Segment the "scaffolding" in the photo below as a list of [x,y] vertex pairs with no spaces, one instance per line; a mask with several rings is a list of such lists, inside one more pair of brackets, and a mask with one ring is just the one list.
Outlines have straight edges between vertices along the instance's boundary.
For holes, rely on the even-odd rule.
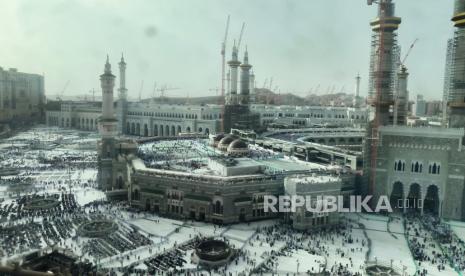
[[448,85],[444,97],[447,101],[449,122],[449,127],[463,127],[465,124],[465,1],[461,0],[456,0],[455,3],[454,15],[452,19],[456,28],[454,33],[454,37],[448,46],[448,54],[450,70],[446,68],[446,72],[450,75],[446,76],[445,85]]
[[364,171],[367,175],[368,184],[366,194],[374,195],[375,184],[376,180],[377,152],[379,139],[378,137],[379,127],[385,125],[393,124],[394,96],[396,92],[398,79],[397,70],[399,66],[400,56],[400,48],[397,42],[397,36],[396,31],[401,22],[401,18],[395,16],[395,6],[392,0],[378,0],[378,17],[370,23],[373,33],[372,37],[370,63],[369,82],[368,96],[367,103],[370,107],[369,123],[367,129],[367,137],[365,141],[364,166]]

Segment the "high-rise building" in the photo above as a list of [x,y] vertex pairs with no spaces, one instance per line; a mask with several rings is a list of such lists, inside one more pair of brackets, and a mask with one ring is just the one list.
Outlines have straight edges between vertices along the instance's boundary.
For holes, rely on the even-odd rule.
[[426,102],[423,96],[424,95],[419,94],[417,95],[416,104],[416,110],[415,115],[418,116],[425,116],[426,114]]
[[8,123],[14,125],[18,125],[25,122],[41,121],[44,117],[44,106],[45,102],[44,85],[44,77],[41,75],[18,72],[18,70],[14,68],[6,70],[0,67],[0,123]]

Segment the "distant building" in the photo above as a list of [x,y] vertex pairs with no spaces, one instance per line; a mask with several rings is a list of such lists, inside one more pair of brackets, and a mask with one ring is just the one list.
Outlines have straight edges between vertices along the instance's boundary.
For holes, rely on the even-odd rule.
[[13,68],[6,70],[0,67],[0,123],[6,123],[12,126],[17,126],[22,123],[28,123],[36,121],[41,121],[44,117],[44,106],[45,102],[44,85],[44,77],[40,75],[27,73],[18,72],[17,69]]
[[[213,105],[170,104],[148,101],[128,102],[127,97],[127,91],[125,84],[126,63],[122,57],[119,63],[119,97],[114,103],[116,116],[118,120],[118,133],[123,134],[147,137],[159,137],[176,136],[180,133],[190,133],[213,134],[222,132],[222,126],[225,133],[229,133],[231,129],[255,130],[275,124],[291,127],[306,127],[323,124],[338,126],[348,126],[365,125],[367,118],[366,108],[307,106],[271,106],[259,104],[250,104],[250,94],[251,84],[249,71],[248,56],[244,55],[244,63],[240,63],[235,55],[231,63],[231,79],[228,79],[228,91],[225,97],[225,106]],[[50,126],[57,126],[67,128],[75,128],[85,130],[97,130],[97,119],[100,115],[101,109],[101,102],[78,101],[64,101],[58,103],[57,107],[51,108],[46,111],[46,124]],[[237,69],[241,67],[241,82],[237,78]],[[240,94],[237,93],[238,88],[234,83],[240,83]]]
[[415,115],[418,116],[425,116],[426,114],[426,102],[423,96],[423,95],[418,94],[420,95],[417,95],[416,104],[416,110]]

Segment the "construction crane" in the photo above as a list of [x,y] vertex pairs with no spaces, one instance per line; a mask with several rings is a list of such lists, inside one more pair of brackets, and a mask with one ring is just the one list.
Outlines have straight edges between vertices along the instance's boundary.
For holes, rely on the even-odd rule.
[[221,122],[220,131],[224,133],[224,107],[225,87],[225,63],[226,65],[225,57],[227,40],[229,29],[230,16],[228,15],[227,21],[226,24],[225,35],[223,40],[221,52],[222,58],[222,70],[221,75],[222,73],[221,80],[221,97],[219,100],[219,102],[221,106]]
[[154,85],[152,97],[153,99],[156,97],[156,93],[157,89],[156,91],[157,84],[158,83],[154,82]]
[[63,98],[64,93],[66,90],[70,82],[70,80],[68,80],[65,84],[63,88],[59,94],[58,93],[57,100],[62,101],[62,96]]
[[237,46],[237,51],[239,54],[239,51],[241,43],[244,30],[245,26],[245,22],[243,22],[240,33]]
[[229,29],[230,16],[228,14],[226,25],[225,33],[224,38],[222,44],[221,52],[222,60],[222,72],[221,89],[222,97],[224,97],[225,91],[225,63],[226,65],[225,57],[227,41]]
[[160,98],[163,98],[165,96],[165,92],[168,91],[173,90],[177,90],[181,88],[175,87],[167,87],[167,85],[162,86],[160,89],[158,89],[156,90],[160,92]]
[[92,101],[95,102],[95,89],[91,89],[93,90],[89,91],[89,94],[92,94]]
[[400,66],[404,66],[405,65],[405,61],[406,61],[415,45],[418,41],[420,39],[416,38],[412,44],[410,46],[405,56],[400,62]]

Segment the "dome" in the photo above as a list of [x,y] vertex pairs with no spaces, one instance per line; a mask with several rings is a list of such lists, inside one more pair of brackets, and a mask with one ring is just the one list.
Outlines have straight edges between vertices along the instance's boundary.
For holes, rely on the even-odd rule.
[[237,139],[237,137],[233,135],[229,134],[230,135],[227,135],[223,138],[222,138],[218,144],[218,148],[221,150],[226,150],[230,143]]
[[230,143],[228,149],[248,149],[248,144],[244,141],[240,139],[237,139]]
[[221,134],[216,134],[218,135],[214,136],[213,140],[214,138],[214,141],[218,142],[224,138],[225,136],[224,134],[220,133]]
[[210,136],[210,145],[214,147],[217,147],[220,141],[221,140],[226,136],[222,133],[212,136]]
[[228,154],[237,155],[241,155],[239,156],[246,155],[248,152],[248,145],[245,141],[240,139],[237,139],[232,142],[229,145],[227,149]]

